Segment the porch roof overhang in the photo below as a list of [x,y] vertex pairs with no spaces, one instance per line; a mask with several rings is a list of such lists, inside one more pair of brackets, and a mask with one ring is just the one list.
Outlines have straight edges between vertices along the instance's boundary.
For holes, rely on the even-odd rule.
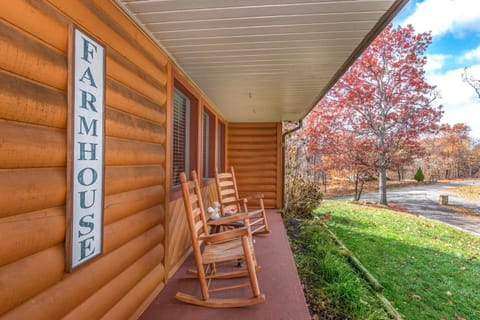
[[302,118],[312,109],[377,35],[405,4],[408,0],[206,0],[199,1],[182,0],[116,0],[119,4],[167,54],[227,120],[235,122],[261,122],[296,121]]

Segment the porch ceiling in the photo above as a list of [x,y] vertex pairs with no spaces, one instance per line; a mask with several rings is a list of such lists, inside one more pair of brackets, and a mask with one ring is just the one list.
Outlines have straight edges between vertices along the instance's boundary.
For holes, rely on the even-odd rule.
[[226,120],[238,122],[274,122],[284,120],[297,120],[304,117],[378,33],[408,0],[201,0],[116,0],[127,12],[169,55],[224,116]]

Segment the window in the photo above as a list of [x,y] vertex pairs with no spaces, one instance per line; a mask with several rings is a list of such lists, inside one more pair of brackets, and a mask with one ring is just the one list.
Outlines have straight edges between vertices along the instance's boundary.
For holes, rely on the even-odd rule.
[[185,172],[188,178],[191,170],[196,170],[197,146],[195,139],[197,135],[196,114],[196,100],[194,100],[177,87],[175,87],[173,93],[173,123],[172,178],[172,185],[175,187],[180,185],[180,172]]
[[215,117],[212,113],[205,109],[203,113],[203,134],[202,138],[203,146],[203,178],[208,178],[213,177],[214,173],[215,161],[215,138],[216,140],[215,131]]

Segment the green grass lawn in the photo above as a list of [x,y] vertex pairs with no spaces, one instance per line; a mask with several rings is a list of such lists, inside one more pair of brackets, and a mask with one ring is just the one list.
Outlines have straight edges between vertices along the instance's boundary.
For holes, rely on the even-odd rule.
[[[293,227],[290,223],[290,237],[298,271],[303,283],[306,298],[312,315],[317,315],[319,319],[340,319],[373,320],[390,319],[380,302],[371,292],[367,283],[360,277],[323,226],[311,221],[306,221],[301,224]],[[291,234],[292,229],[296,230],[295,234]]]
[[328,222],[329,227],[360,260],[384,287],[384,295],[405,318],[414,320],[429,319],[480,319],[480,237],[468,234],[436,222],[408,214],[353,204],[331,201],[325,201],[316,212],[320,216],[326,212],[331,212],[332,220]]

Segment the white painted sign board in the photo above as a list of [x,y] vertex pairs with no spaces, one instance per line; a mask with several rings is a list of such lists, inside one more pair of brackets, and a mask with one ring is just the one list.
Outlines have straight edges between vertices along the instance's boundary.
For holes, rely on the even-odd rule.
[[104,160],[105,119],[105,50],[104,46],[77,28],[72,26],[69,53],[69,74],[70,78],[69,97],[68,152],[67,179],[67,235],[66,239],[67,261],[66,265],[67,271],[71,271],[82,264],[101,254],[103,245]]

